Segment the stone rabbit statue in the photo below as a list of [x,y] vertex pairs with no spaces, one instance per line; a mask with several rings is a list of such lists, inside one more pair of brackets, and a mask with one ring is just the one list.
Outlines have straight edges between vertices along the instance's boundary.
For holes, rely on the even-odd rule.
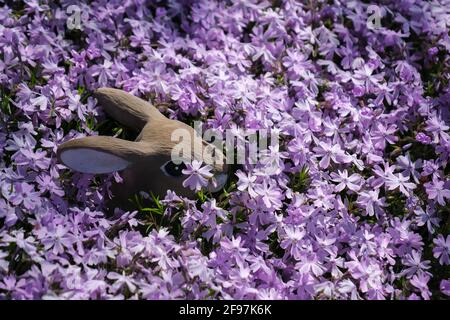
[[[102,88],[95,91],[94,96],[107,114],[122,124],[140,133],[134,142],[108,136],[91,136],[72,140],[59,145],[57,152],[57,157],[60,162],[71,169],[82,173],[103,174],[118,171],[123,179],[123,183],[113,183],[111,190],[113,197],[108,206],[127,208],[131,197],[140,191],[151,192],[163,198],[168,190],[174,191],[179,195],[191,197],[194,192],[182,186],[182,182],[186,177],[182,173],[185,164],[172,161],[171,153],[174,146],[181,143],[173,140],[172,133],[176,130],[182,129],[190,135],[189,140],[180,142],[190,144],[186,150],[192,150],[190,159],[203,160],[210,155],[223,155],[222,150],[200,138],[194,139],[195,132],[193,128],[177,120],[168,119],[156,108],[147,102],[121,90],[109,88]],[[209,187],[210,191],[216,191],[225,185],[227,177],[227,168],[225,164],[216,162],[212,159],[208,159],[212,164],[215,183]],[[205,148],[209,148],[213,152],[205,153]],[[195,148],[194,143],[201,144]]]

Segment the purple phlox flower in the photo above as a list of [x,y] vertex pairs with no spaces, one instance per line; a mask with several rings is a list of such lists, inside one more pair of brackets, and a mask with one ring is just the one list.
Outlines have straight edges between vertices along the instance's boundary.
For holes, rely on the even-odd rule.
[[338,170],[338,175],[334,172],[331,173],[331,177],[334,182],[338,183],[338,184],[335,188],[335,192],[339,192],[343,190],[347,187],[348,189],[353,191],[355,192],[359,191],[360,187],[361,176],[360,175],[355,173],[350,176],[348,176],[348,172],[345,168],[343,171]]
[[230,275],[230,279],[233,280],[246,282],[247,281],[251,281],[252,273],[250,268],[247,262],[245,262],[240,259],[236,259],[236,263],[237,267],[232,269]]
[[358,85],[354,85],[353,89],[352,90],[352,94],[356,97],[360,97],[364,96],[365,92],[365,88],[362,86]]
[[[319,59],[317,62],[318,65],[326,67],[327,71],[331,74],[335,75],[341,72],[343,72],[342,71],[337,64],[332,61],[328,60]],[[350,76],[347,77],[350,79]]]
[[22,230],[19,230],[12,232],[10,236],[10,234],[5,234],[2,241],[6,242],[7,243],[14,243],[18,247],[22,249],[29,255],[33,257],[36,253],[36,242],[35,238],[31,236],[25,237],[25,235],[23,231]]
[[383,162],[383,158],[380,156],[380,152],[375,147],[370,135],[369,134],[365,134],[362,138],[361,150],[365,155],[366,153],[367,163],[371,164],[374,163],[379,163]]
[[276,175],[281,173],[284,169],[284,164],[283,159],[287,158],[287,153],[279,151],[279,145],[275,146],[269,146],[267,152],[261,151],[260,157],[260,163],[264,166],[258,170],[265,176],[270,175]]
[[416,183],[420,183],[419,182],[420,173],[416,170],[422,168],[422,160],[420,159],[416,161],[412,161],[408,152],[405,156],[399,156],[397,159],[397,164],[398,168],[402,169],[402,175],[407,177],[411,175],[414,179]]
[[146,79],[146,84],[145,84],[147,88],[152,88],[151,90],[158,94],[162,94],[163,95],[168,93],[170,89],[170,83],[172,82],[172,78],[165,65],[165,64],[156,63],[151,65],[151,70],[146,70],[147,74]]
[[383,272],[380,267],[377,263],[369,259],[364,259],[360,261],[353,259],[355,260],[345,263],[351,274],[355,279],[359,280],[359,286],[360,290],[364,293],[370,293],[374,291],[378,291],[382,290],[384,279]]
[[442,176],[442,172],[440,169],[440,164],[439,160],[434,160],[436,161],[430,160],[425,160],[423,164],[423,170],[421,174],[423,176],[427,176],[432,175],[432,178],[435,179],[440,179]]
[[438,53],[439,49],[436,47],[432,47],[430,48],[429,48],[427,52],[430,57],[433,56],[434,56]]
[[255,191],[255,186],[257,186],[256,179],[257,181],[257,176],[254,175],[250,172],[245,173],[240,170],[238,170],[235,174],[239,179],[237,183],[237,189],[241,191],[247,191],[248,193],[251,197],[255,197],[258,195]]
[[190,257],[189,258],[186,264],[189,276],[193,279],[197,277],[203,281],[204,281],[208,280],[211,275],[211,271],[207,266],[207,259],[197,254],[197,255]]
[[318,283],[315,287],[315,294],[322,298],[331,299],[335,298],[336,294],[338,293],[336,289],[336,287],[334,283],[330,281],[324,281],[320,283]]
[[285,225],[283,228],[284,234],[283,239],[280,244],[281,247],[289,252],[289,254],[297,260],[300,260],[302,249],[302,245],[301,241],[306,233],[303,227],[290,225]]
[[251,209],[249,217],[249,222],[253,225],[260,223],[258,224],[264,225],[276,223],[277,219],[276,218],[273,214],[268,212],[269,211],[267,207],[266,206],[261,204],[261,200],[257,201],[248,203],[248,208]]
[[414,211],[416,218],[415,220],[418,226],[423,226],[426,224],[428,231],[432,234],[434,233],[437,227],[439,227],[439,222],[442,220],[437,215],[435,210],[431,206],[427,206],[426,210],[424,210],[420,207],[417,207]]
[[297,291],[295,298],[304,300],[309,299],[310,299],[314,296],[315,292],[314,287],[317,282],[314,278],[310,273],[303,273],[297,272],[296,277],[294,285],[296,287]]
[[376,104],[374,105],[379,105],[383,103],[385,99],[385,101],[391,106],[393,101],[394,95],[391,93],[395,90],[386,82],[381,83],[377,86],[376,91],[377,96],[374,102]]
[[302,70],[300,74],[301,81],[305,84],[306,84],[312,95],[317,95],[319,92],[318,86],[319,84],[319,80],[314,73],[308,70]]
[[359,251],[358,249],[359,254],[367,254],[372,255],[377,253],[376,250],[377,244],[375,241],[375,235],[367,229],[363,231],[357,231],[355,234],[354,243],[353,247],[356,247],[357,244],[359,244]]
[[344,126],[344,128],[340,128],[340,122],[337,120],[332,120],[328,117],[323,120],[324,132],[325,136],[332,138],[334,143],[337,143],[342,140],[340,138],[340,134],[344,134],[347,130]]
[[307,145],[304,140],[298,137],[290,141],[288,145],[289,157],[289,158],[293,160],[294,164],[300,166],[304,165],[307,161],[310,151]]
[[371,138],[373,142],[375,148],[379,150],[384,150],[386,147],[386,142],[390,144],[395,144],[395,143],[398,139],[399,138],[395,135],[397,131],[397,128],[395,124],[386,125],[380,122],[377,122],[375,126],[376,127],[372,129],[371,134]]
[[242,254],[246,254],[249,250],[243,246],[242,238],[240,236],[236,237],[232,236],[232,238],[223,238],[220,243],[221,247],[225,250],[230,252],[234,252]]
[[440,285],[440,289],[442,293],[448,296],[450,296],[450,280],[445,280],[445,279],[441,281]]
[[283,293],[277,288],[263,288],[257,290],[257,299],[266,300],[282,300],[284,297]]
[[429,300],[431,295],[431,291],[428,288],[428,281],[430,280],[430,276],[428,274],[421,272],[423,273],[414,274],[410,280],[410,284],[419,290],[421,295],[423,299],[428,300]]
[[345,298],[349,298],[352,300],[360,300],[361,298],[358,292],[358,289],[356,285],[349,279],[345,279],[341,281],[340,281],[337,287],[338,292],[342,294]]
[[[32,135],[36,135],[39,133],[35,130],[37,129],[33,124],[32,122],[19,122],[19,124],[18,126],[21,131],[28,134]],[[42,126],[41,128],[38,129],[42,129]]]
[[392,228],[389,228],[389,233],[392,237],[393,242],[400,245],[396,250],[397,254],[402,256],[406,254],[406,253],[410,253],[412,249],[419,250],[423,245],[422,238],[415,233],[411,231],[411,227],[412,221],[408,219],[401,219],[397,217],[390,221]]
[[447,141],[449,140],[449,134],[447,133],[450,128],[450,127],[446,125],[444,121],[438,117],[439,116],[435,114],[426,120],[426,127],[423,129],[427,132],[432,134],[433,136],[433,142],[435,143],[439,143],[440,139]]
[[61,187],[56,185],[56,184],[52,177],[49,175],[42,174],[37,177],[36,180],[40,187],[40,191],[43,192],[48,191],[53,194],[57,195],[61,197],[65,194]]
[[417,186],[413,183],[407,181],[409,181],[409,176],[405,176],[401,173],[397,173],[399,174],[393,174],[388,176],[385,182],[385,184],[388,190],[394,190],[398,188],[405,196],[409,197],[410,195],[409,191],[415,189],[416,187]]
[[227,221],[228,219],[227,215],[227,211],[217,206],[217,202],[216,199],[210,199],[212,200],[205,202],[202,206],[203,211],[204,209],[204,215],[209,216],[208,221],[209,219],[208,225],[212,225],[216,223],[216,217],[222,219],[223,221]]
[[344,258],[338,255],[338,251],[336,246],[329,246],[324,248],[328,255],[326,256],[325,257],[326,264],[325,265],[328,271],[329,269],[331,273],[331,274],[334,279],[338,279],[341,278],[344,273],[340,270],[344,268],[345,260]]
[[71,249],[73,244],[77,241],[75,237],[69,232],[68,228],[62,225],[58,225],[55,230],[48,230],[47,236],[40,241],[44,244],[46,250],[52,249],[53,254],[59,254],[65,252],[66,249]]
[[[9,227],[13,225],[17,222],[19,218],[18,213],[18,208],[9,205],[5,200],[1,199],[0,200],[0,218],[3,218],[4,220],[5,225]],[[5,196],[5,198],[9,196],[9,191],[11,190],[7,190],[7,192],[8,193],[4,192],[3,193]],[[6,184],[5,182],[5,186],[6,188]]]
[[396,64],[395,70],[398,74],[401,80],[408,82],[414,81],[416,79],[420,77],[416,68],[415,68],[410,64],[406,61],[398,61]]
[[420,142],[420,143],[428,145],[429,143],[430,145],[432,141],[430,137],[424,133],[422,132],[418,132],[415,137],[416,141]]
[[85,106],[81,103],[81,96],[78,94],[73,94],[72,92],[68,92],[67,94],[68,100],[68,107],[72,112],[76,112],[77,115],[80,120],[85,121],[86,121],[85,115],[87,110]]
[[439,204],[443,206],[445,206],[445,199],[450,199],[450,189],[445,188],[445,182],[434,177],[433,178],[432,182],[426,183],[425,185],[427,196],[428,194],[429,199],[433,200],[436,199]]
[[[226,222],[229,220],[227,216],[227,212],[221,208],[216,205],[216,200],[212,199],[211,201],[207,201],[202,205],[203,213],[205,218],[203,219],[202,223],[210,229],[203,233],[206,239],[210,240],[212,237],[214,243],[218,243],[222,235],[222,229],[225,229],[227,225]],[[218,224],[217,221],[218,218],[222,220],[223,223]]]
[[334,206],[333,205],[335,199],[335,195],[332,188],[325,186],[318,186],[314,188],[310,188],[307,195],[308,197],[309,198],[314,200],[314,205],[319,208],[330,209]]
[[34,191],[34,186],[25,182],[21,182],[23,183],[18,183],[14,184],[14,192],[10,199],[12,204],[17,205],[23,204],[25,208],[30,210],[40,205],[41,201],[39,193]]
[[371,92],[372,88],[374,87],[378,87],[379,86],[379,82],[383,79],[383,73],[377,74],[375,75],[373,74],[374,70],[369,64],[365,64],[359,69],[355,70],[352,80],[355,85],[361,86],[365,88],[366,92]]
[[310,274],[311,273],[316,277],[321,276],[325,271],[326,270],[324,266],[323,266],[316,253],[310,252],[312,253],[302,253],[300,256],[300,261],[296,264],[296,268],[298,269],[300,273],[306,274]]
[[375,190],[364,191],[360,192],[359,197],[358,195],[357,203],[361,208],[365,208],[365,213],[369,215],[369,216],[373,216],[374,214],[379,215],[383,213],[383,209],[382,208],[386,206],[385,198],[383,197],[379,198],[379,194],[380,190],[379,189],[375,189]]
[[104,295],[106,291],[108,286],[106,282],[102,279],[96,279],[91,276],[87,281],[83,283],[83,288],[89,293],[90,297],[94,299],[100,297]]
[[183,283],[184,278],[182,274],[175,270],[171,270],[170,269],[161,271],[161,276],[162,280],[160,286],[157,298],[160,299],[165,299],[170,300],[175,299],[179,299],[185,296],[183,291],[181,287]]
[[311,69],[312,66],[311,61],[308,60],[308,56],[304,54],[297,50],[288,49],[286,52],[287,56],[283,57],[283,65],[298,78],[298,77],[302,72],[304,70]]
[[202,166],[202,161],[194,160],[190,163],[186,163],[186,168],[182,170],[182,173],[189,176],[183,181],[183,187],[188,187],[192,190],[199,191],[202,187],[206,187],[209,181],[213,176],[212,172],[211,174],[212,167],[209,165]]
[[383,165],[384,169],[382,169],[380,165],[375,165],[373,171],[374,173],[377,177],[372,181],[371,185],[375,188],[379,188],[384,185],[387,179],[394,174],[395,167],[394,165],[390,166],[388,162],[383,162]]
[[12,139],[7,140],[7,145],[5,148],[6,150],[11,151],[28,150],[32,150],[35,146],[37,142],[36,141],[32,136],[31,134],[25,133],[14,133],[11,135]]
[[281,201],[283,197],[283,196],[279,188],[272,183],[266,179],[260,184],[259,184],[255,187],[255,191],[261,198],[264,204],[268,209],[273,208],[277,208],[281,206]]
[[411,294],[407,297],[405,298],[408,300],[413,301],[417,301],[421,300],[420,296],[416,295],[418,294],[413,293]]
[[43,95],[41,95],[39,96],[30,100],[32,106],[38,106],[40,111],[42,111],[46,110],[49,104],[49,101],[47,97]]
[[445,239],[443,235],[439,234],[433,241],[433,242],[435,246],[433,249],[433,255],[437,260],[439,257],[439,263],[442,265],[449,265],[450,263],[450,235],[446,237]]
[[120,274],[116,272],[109,272],[107,276],[107,278],[114,281],[113,286],[112,284],[112,289],[116,292],[123,288],[125,286],[131,291],[129,292],[133,292],[137,289],[134,279],[126,275],[125,276],[125,271],[121,271],[123,272]]
[[410,278],[414,275],[420,273],[429,273],[426,271],[431,267],[429,266],[430,262],[429,260],[422,261],[421,257],[421,253],[418,251],[414,250],[410,253],[412,254],[407,254],[403,259],[403,264],[406,268],[403,270],[401,274],[407,276],[405,277]]
[[350,38],[346,37],[345,40],[345,47],[343,46],[339,46],[341,47],[337,48],[336,52],[342,59],[341,63],[343,70],[347,70],[351,68],[352,63],[357,56],[357,53],[354,48],[353,42]]
[[16,276],[12,275],[8,275],[4,277],[0,283],[0,289],[14,293],[14,292],[19,291],[25,287],[26,281],[25,279],[21,279],[17,280]]
[[191,86],[186,85],[186,87],[182,89],[179,87],[172,88],[172,98],[177,101],[180,108],[186,112],[194,112],[196,108],[200,109],[204,106],[204,102],[198,97],[194,90]]
[[46,157],[47,153],[46,151],[36,150],[37,151],[32,151],[28,149],[21,149],[20,152],[13,155],[12,158],[16,163],[17,165],[21,165],[25,166],[28,165],[35,168],[43,169],[47,169],[50,164],[50,159]]
[[387,260],[389,264],[394,265],[395,263],[395,258],[394,260],[395,254],[393,248],[391,248],[391,244],[392,240],[391,236],[387,235],[381,235],[377,237],[376,237],[375,241],[377,242],[376,252],[380,257],[385,259]]
[[107,86],[109,79],[110,81],[113,77],[113,76],[111,72],[111,68],[113,64],[111,61],[105,59],[102,65],[99,64],[92,66],[90,72],[92,77],[93,76],[98,76],[98,83],[99,87],[103,87]]
[[325,142],[319,142],[318,146],[312,150],[316,153],[315,157],[322,157],[321,161],[319,162],[319,166],[324,169],[328,168],[330,164],[330,160],[337,164],[346,163],[350,163],[352,160],[351,156],[345,153],[338,144],[331,145]]
[[58,73],[62,73],[64,72],[64,68],[58,66],[58,62],[57,59],[50,57],[51,58],[46,58],[42,64],[43,70],[44,73],[50,75]]

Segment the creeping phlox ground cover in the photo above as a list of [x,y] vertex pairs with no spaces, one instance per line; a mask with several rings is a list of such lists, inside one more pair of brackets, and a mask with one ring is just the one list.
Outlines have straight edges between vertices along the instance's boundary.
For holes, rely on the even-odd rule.
[[[0,299],[169,299],[446,299],[450,294],[450,187],[449,36],[450,4],[449,0],[342,1],[253,1],[60,1],[0,1]],[[132,198],[135,210],[108,214],[103,206],[113,179],[120,180],[120,174],[94,176],[73,172],[56,161],[57,145],[74,138],[100,134],[132,139],[134,134],[106,116],[91,94],[98,87],[117,87],[152,102],[167,116],[189,124],[201,120],[205,128],[232,130],[244,141],[243,128],[276,130],[280,137],[279,148],[269,148],[266,153],[277,170],[266,171],[266,163],[231,165],[228,182],[222,191],[213,195],[201,188],[194,199],[184,199],[169,191],[164,200],[143,192]],[[186,187],[200,189],[210,175],[209,168],[196,162],[185,169]]]

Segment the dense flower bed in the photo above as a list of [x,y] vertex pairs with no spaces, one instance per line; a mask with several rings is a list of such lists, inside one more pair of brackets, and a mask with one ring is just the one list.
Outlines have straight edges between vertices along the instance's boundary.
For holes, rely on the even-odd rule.
[[[449,40],[450,3],[446,0],[395,0],[378,2],[382,18],[378,21],[366,1],[238,1],[147,1],[143,0],[79,2],[81,30],[74,27],[78,18],[71,1],[0,1],[0,299],[69,298],[170,298],[231,299],[444,299],[450,295],[450,183]],[[108,215],[103,208],[110,181],[118,176],[95,176],[73,172],[56,162],[55,151],[60,143],[78,137],[101,134],[133,139],[132,134],[104,115],[91,93],[100,86],[120,88],[159,105],[164,114],[188,123],[199,120],[216,129],[265,128],[280,130],[281,146],[268,152],[278,169],[267,174],[263,164],[235,166],[224,192],[212,195],[201,190],[195,199],[183,199],[170,192],[165,199],[146,199],[141,194],[135,197],[136,210]]]

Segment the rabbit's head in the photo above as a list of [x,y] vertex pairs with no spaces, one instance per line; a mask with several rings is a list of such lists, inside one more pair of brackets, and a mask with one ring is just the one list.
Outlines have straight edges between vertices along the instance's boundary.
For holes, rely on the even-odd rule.
[[[185,178],[182,173],[185,164],[181,161],[186,154],[174,161],[172,153],[174,147],[183,148],[190,151],[186,161],[194,159],[211,164],[215,175],[212,183],[209,187],[210,191],[216,191],[225,185],[227,168],[223,161],[214,161],[223,158],[222,150],[202,140],[191,127],[179,121],[168,119],[153,106],[147,102],[123,91],[109,88],[100,88],[94,94],[106,113],[124,125],[141,133],[134,142],[107,136],[93,136],[72,140],[64,143],[58,147],[57,156],[59,161],[69,168],[79,172],[95,174],[102,174],[120,171],[124,182],[112,185],[113,198],[112,202],[114,206],[127,207],[128,199],[139,191],[151,192],[163,198],[169,189],[182,196],[193,196],[193,191],[183,187],[182,183]],[[178,136],[179,140],[173,139]]]

